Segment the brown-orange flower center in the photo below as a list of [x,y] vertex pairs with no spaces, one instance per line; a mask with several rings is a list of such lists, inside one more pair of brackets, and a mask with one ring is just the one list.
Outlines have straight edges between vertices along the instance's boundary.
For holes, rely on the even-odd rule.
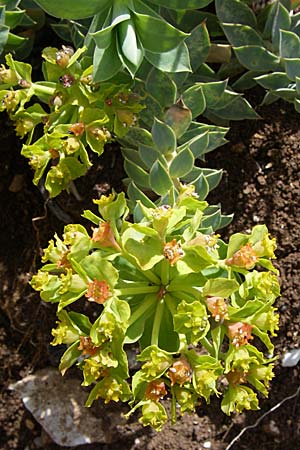
[[182,257],[184,253],[181,246],[181,243],[176,241],[176,239],[174,239],[170,242],[169,242],[164,245],[163,254],[165,258],[169,261],[171,266],[172,266]]
[[159,399],[163,398],[167,393],[164,382],[160,380],[154,380],[149,383],[146,389],[145,395],[146,399],[151,400],[155,402],[159,401]]
[[248,341],[253,339],[253,337],[251,333],[253,326],[249,324],[240,322],[238,322],[228,326],[228,333],[229,337],[232,341],[232,344],[237,348],[248,343]]
[[87,293],[84,295],[87,297],[88,301],[95,302],[101,304],[103,304],[111,295],[110,289],[109,286],[105,280],[101,280],[101,281],[95,279],[94,281],[89,283]]

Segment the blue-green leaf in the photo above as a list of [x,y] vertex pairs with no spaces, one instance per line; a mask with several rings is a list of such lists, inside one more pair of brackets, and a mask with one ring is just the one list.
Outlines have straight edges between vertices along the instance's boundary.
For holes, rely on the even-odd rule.
[[170,170],[170,176],[175,178],[179,178],[184,176],[188,174],[192,169],[194,165],[194,157],[192,152],[187,146],[186,148],[179,152],[176,157],[172,160],[169,170]]
[[174,132],[171,127],[156,118],[155,117],[154,122],[152,129],[152,137],[155,144],[157,148],[162,154],[166,154],[171,153],[176,149],[176,137]]
[[152,190],[159,195],[162,196],[166,195],[173,184],[171,179],[167,171],[160,161],[156,161],[153,165],[150,171],[150,185]]

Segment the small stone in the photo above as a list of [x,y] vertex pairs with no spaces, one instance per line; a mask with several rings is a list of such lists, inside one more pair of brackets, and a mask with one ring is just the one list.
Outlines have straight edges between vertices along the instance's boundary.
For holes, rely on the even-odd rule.
[[203,444],[203,448],[207,449],[211,449],[212,445],[210,441],[205,441]]
[[261,185],[266,185],[267,182],[264,176],[260,175],[257,177],[258,184],[259,183]]
[[300,349],[294,349],[289,351],[283,356],[281,365],[284,367],[293,367],[297,365],[300,360]]
[[138,438],[137,437],[134,441],[135,446],[136,445],[140,445],[141,443],[140,439]]
[[25,425],[28,429],[32,431],[33,429],[34,431],[35,425],[30,419],[26,419],[25,421]]

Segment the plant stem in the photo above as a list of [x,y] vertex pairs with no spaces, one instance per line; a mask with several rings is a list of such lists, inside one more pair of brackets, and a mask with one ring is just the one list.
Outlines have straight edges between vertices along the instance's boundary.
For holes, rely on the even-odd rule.
[[159,290],[159,286],[152,286],[144,285],[145,284],[138,286],[137,284],[133,287],[123,288],[115,290],[115,292],[117,296],[130,295],[144,294],[151,293],[157,293]]
[[161,261],[161,267],[160,265],[161,273],[161,282],[163,286],[167,286],[169,282],[169,267],[170,269],[169,261],[165,259]]
[[52,88],[48,86],[46,86],[36,83],[32,83],[31,86],[33,88],[36,95],[41,94],[45,94],[51,96],[52,96],[55,94],[56,90],[56,88]]
[[213,346],[206,337],[203,337],[200,341],[201,345],[208,351],[210,355],[215,355],[215,350]]
[[172,424],[175,424],[177,420],[176,413],[176,398],[173,385],[172,387],[171,385],[171,393],[172,397],[171,404],[171,420]]
[[153,283],[157,285],[160,285],[161,283],[161,281],[158,276],[153,273],[153,272],[149,270],[145,270],[145,271],[140,272]]
[[156,296],[152,294],[151,294],[147,296],[146,297],[141,304],[134,312],[131,316],[128,323],[128,328],[135,322],[150,308],[153,303],[157,301]]
[[163,297],[158,303],[157,305],[153,323],[152,333],[151,340],[151,345],[158,345],[159,338],[159,334],[163,313],[164,308],[164,304],[165,302]]
[[[166,294],[165,298],[166,304],[168,308],[172,315],[173,317],[176,313],[176,306],[174,304],[172,296]],[[174,299],[176,303],[178,303],[176,299]]]

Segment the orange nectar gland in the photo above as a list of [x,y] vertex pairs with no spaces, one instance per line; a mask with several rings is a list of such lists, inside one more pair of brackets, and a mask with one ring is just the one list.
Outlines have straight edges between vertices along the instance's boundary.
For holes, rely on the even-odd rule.
[[83,356],[86,355],[94,356],[98,348],[99,347],[94,346],[92,342],[90,337],[82,336],[80,336],[80,343],[78,347],[78,350],[81,350]]
[[145,396],[147,400],[151,400],[155,402],[157,402],[164,397],[167,393],[164,382],[159,380],[154,380],[149,383],[146,389]]
[[94,228],[93,231],[92,241],[99,243],[102,247],[113,247],[119,250],[119,246],[116,241],[114,235],[113,231],[109,223],[107,222],[101,222],[98,228]]
[[232,265],[247,269],[248,270],[254,267],[258,260],[259,259],[250,243],[247,243],[247,244],[243,246],[230,258],[226,260],[226,264],[228,265]]
[[208,309],[212,315],[212,316],[216,322],[223,322],[224,320],[228,320],[229,318],[227,310],[228,310],[227,305],[224,298],[222,297],[215,297],[211,296],[213,297],[207,297],[206,301]]
[[192,375],[192,371],[191,367],[185,358],[182,358],[176,361],[175,361],[171,367],[168,372],[168,375],[171,381],[172,386],[177,383],[181,386],[186,382],[190,382],[191,380]]
[[251,333],[253,326],[249,324],[240,322],[239,322],[229,325],[228,326],[228,333],[229,337],[231,340],[234,347],[238,348],[248,343],[248,341],[253,339],[253,337]]
[[109,286],[105,280],[101,280],[101,281],[95,279],[94,281],[89,283],[87,292],[85,295],[90,302],[95,302],[101,304],[102,304],[111,296],[111,292],[110,291]]
[[80,136],[84,133],[85,129],[85,126],[83,122],[80,122],[72,124],[68,131],[72,134],[76,136]]
[[168,260],[171,266],[173,266],[184,254],[184,253],[181,247],[181,243],[176,241],[176,239],[173,239],[172,241],[165,244],[164,245],[163,253],[164,257]]

